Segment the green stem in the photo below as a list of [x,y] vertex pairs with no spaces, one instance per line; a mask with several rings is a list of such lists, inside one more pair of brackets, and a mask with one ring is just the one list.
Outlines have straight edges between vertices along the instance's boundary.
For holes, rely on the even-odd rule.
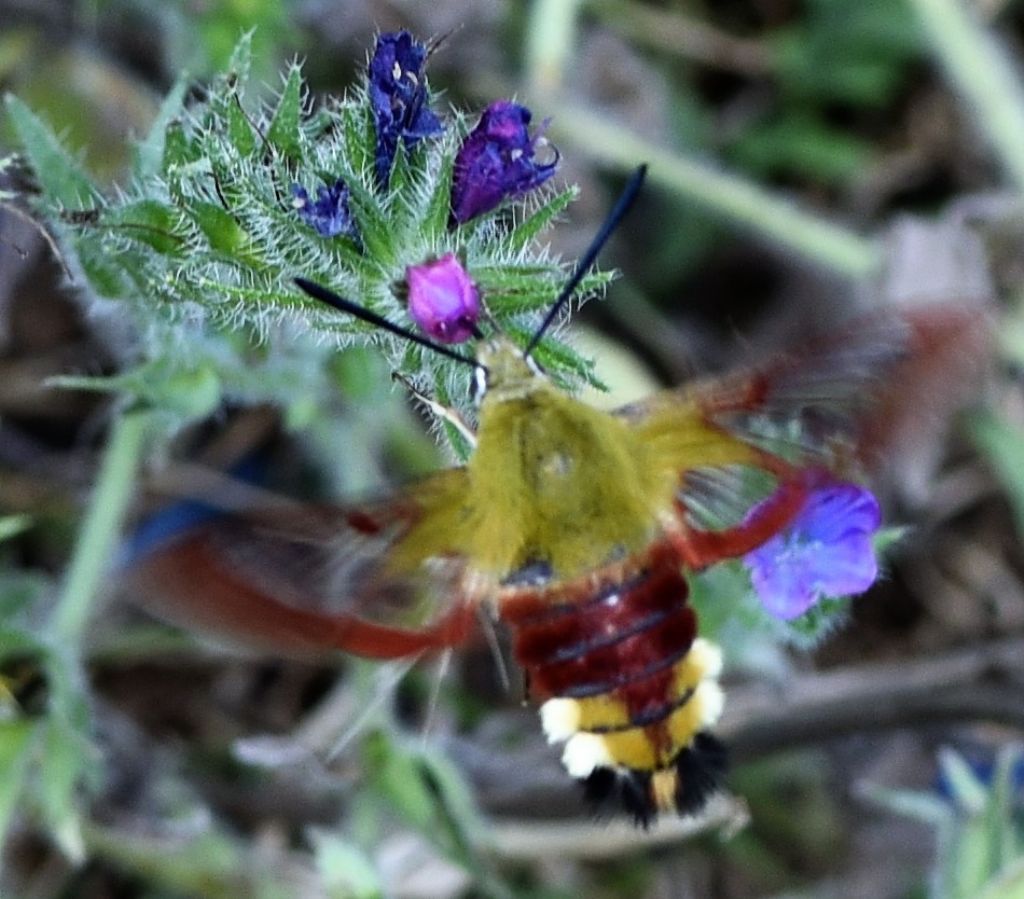
[[576,34],[578,14],[583,0],[533,0],[528,18],[525,53],[526,80],[533,92],[556,90],[562,85],[564,69],[571,55]]
[[998,155],[1005,169],[1020,190],[1024,190],[1024,92],[1004,49],[986,29],[964,0],[910,0],[950,78],[971,107],[977,122]]
[[772,72],[773,63],[768,46],[762,42],[733,36],[695,17],[676,10],[667,10],[626,0],[588,0],[588,10],[630,40],[681,57],[691,59],[701,64],[754,77],[762,77]]
[[620,125],[596,113],[564,103],[550,128],[559,132],[563,140],[613,168],[628,172],[640,162],[649,163],[649,179],[702,206],[712,213],[722,216],[763,235],[774,243],[787,247],[814,262],[851,277],[866,277],[877,271],[882,263],[881,249],[875,241],[805,211],[746,179],[679,154],[672,150],[649,142]]
[[115,419],[86,517],[82,525],[60,599],[54,613],[52,632],[57,639],[71,647],[76,647],[89,616],[94,597],[106,572],[135,483],[150,418],[147,412],[128,412]]

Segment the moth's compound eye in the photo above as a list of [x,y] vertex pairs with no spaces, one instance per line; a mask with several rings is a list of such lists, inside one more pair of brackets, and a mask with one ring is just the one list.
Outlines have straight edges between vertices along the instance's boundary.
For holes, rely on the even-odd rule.
[[488,371],[484,366],[480,365],[474,369],[474,377],[471,392],[471,397],[474,403],[479,405],[488,388]]

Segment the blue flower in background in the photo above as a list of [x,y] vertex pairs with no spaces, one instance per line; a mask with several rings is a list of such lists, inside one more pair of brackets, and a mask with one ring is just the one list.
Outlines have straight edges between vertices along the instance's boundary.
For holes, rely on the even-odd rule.
[[506,199],[520,196],[544,183],[554,172],[558,162],[557,152],[549,162],[538,163],[535,157],[538,147],[547,143],[541,136],[530,137],[528,130],[531,114],[527,108],[507,100],[498,100],[489,105],[484,112],[479,123],[467,137],[459,150],[454,167],[451,201],[453,223],[460,224],[493,209]]
[[348,206],[349,190],[342,180],[338,179],[333,186],[321,185],[317,191],[317,199],[313,201],[304,187],[297,184],[292,185],[293,206],[301,220],[315,230],[323,237],[332,237],[343,235],[358,239],[358,232]]
[[798,617],[823,598],[847,596],[862,593],[872,585],[878,576],[878,565],[871,538],[882,522],[878,502],[869,490],[853,483],[826,482],[813,488],[803,508],[789,528],[745,556],[744,561],[749,568],[754,589],[767,611],[776,617],[787,620]]
[[379,184],[383,187],[388,186],[392,166],[400,138],[409,149],[421,139],[442,133],[443,125],[427,103],[426,81],[422,70],[427,54],[425,46],[414,40],[409,33],[404,31],[379,35],[369,67],[369,92],[376,127],[375,169]]

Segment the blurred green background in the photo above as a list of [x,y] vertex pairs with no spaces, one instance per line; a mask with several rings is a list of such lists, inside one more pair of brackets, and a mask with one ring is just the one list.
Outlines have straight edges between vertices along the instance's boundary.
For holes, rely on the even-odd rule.
[[[920,897],[1024,897],[1021,766],[1012,749],[1024,724],[1024,403],[1020,377],[1024,356],[1024,94],[1020,81],[1024,4],[1002,0],[504,0],[308,0],[0,1],[0,87],[27,102],[109,189],[128,176],[132,136],[145,136],[164,96],[181,77],[193,97],[226,63],[241,33],[254,28],[252,90],[278,91],[286,64],[298,55],[314,91],[337,94],[358,77],[376,32],[401,28],[442,41],[430,61],[430,82],[444,102],[474,109],[501,95],[528,103],[563,156],[559,179],[580,184],[582,194],[550,238],[567,259],[581,252],[633,165],[651,163],[650,187],[605,257],[624,276],[575,320],[577,336],[617,401],[790,344],[859,310],[890,303],[965,302],[991,309],[1000,335],[989,388],[942,446],[921,445],[894,462],[885,500],[892,521],[909,526],[886,578],[855,604],[851,624],[812,655],[789,655],[769,640],[731,647],[730,706],[723,730],[736,749],[732,791],[699,822],[664,822],[649,833],[589,818],[515,682],[507,688],[487,647],[413,669],[348,660],[331,667],[239,655],[152,622],[119,597],[99,555],[88,618],[45,632],[50,608],[68,596],[65,577],[103,460],[133,459],[130,433],[109,442],[110,398],[46,386],[51,376],[113,374],[127,365],[128,336],[114,309],[82,299],[18,197],[27,185],[16,159],[0,172],[0,834],[5,832],[0,895],[11,898],[384,896]],[[298,395],[256,407],[239,397],[169,439],[143,473],[131,515],[157,507],[172,483],[200,466],[223,467],[252,447],[271,445],[289,482],[310,494],[349,496],[404,479],[444,461],[382,363],[360,349],[338,356],[331,400]],[[18,148],[10,121],[0,119],[0,160]]]

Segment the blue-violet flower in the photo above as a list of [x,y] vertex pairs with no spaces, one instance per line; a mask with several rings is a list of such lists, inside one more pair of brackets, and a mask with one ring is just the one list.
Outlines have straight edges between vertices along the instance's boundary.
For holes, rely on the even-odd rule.
[[409,313],[420,329],[433,338],[444,343],[456,343],[464,341],[475,334],[480,308],[478,288],[453,253],[449,253],[433,261],[407,267],[406,274]]
[[369,66],[369,93],[376,127],[375,168],[379,184],[386,188],[389,182],[391,169],[397,150],[399,139],[403,139],[407,149],[423,138],[439,134],[443,129],[441,122],[427,104],[426,81],[422,70],[427,54],[425,46],[412,38],[408,32],[384,33],[378,37]]
[[349,191],[343,180],[339,179],[332,186],[322,185],[317,189],[317,199],[313,201],[304,187],[298,184],[292,184],[293,205],[300,219],[323,237],[334,237],[342,234],[358,240],[356,223],[351,215],[348,203]]
[[787,530],[771,539],[744,557],[744,561],[749,568],[754,589],[767,611],[776,617],[786,620],[798,617],[823,598],[853,595],[866,591],[878,577],[878,565],[871,538],[880,525],[881,517],[878,501],[866,488],[852,483],[832,481],[815,487],[809,495],[802,510]]
[[460,224],[493,209],[506,199],[520,196],[545,182],[554,172],[558,162],[557,151],[549,162],[538,163],[535,157],[538,146],[547,141],[538,135],[531,138],[527,130],[532,115],[527,108],[507,100],[499,100],[490,104],[484,111],[478,124],[463,142],[455,160],[451,198],[451,218],[454,223]]

